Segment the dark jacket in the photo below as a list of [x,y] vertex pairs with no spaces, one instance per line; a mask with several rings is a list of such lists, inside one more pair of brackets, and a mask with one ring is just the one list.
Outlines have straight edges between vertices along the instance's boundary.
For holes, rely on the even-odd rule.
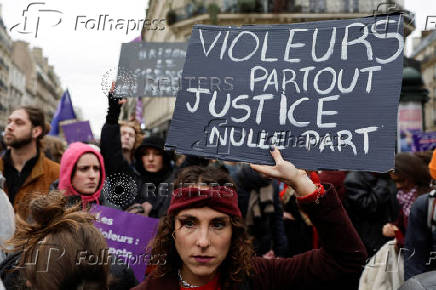
[[397,190],[395,185],[387,174],[381,174],[366,172],[349,172],[344,182],[346,190],[344,200],[344,204],[347,210],[348,214],[367,249],[370,257],[383,245],[392,238],[383,237],[382,232],[383,227],[386,223],[396,221],[398,216],[399,207],[396,195]]
[[[436,263],[434,263],[436,253],[431,254],[432,250],[432,234],[427,225],[428,197],[428,193],[418,197],[411,207],[405,239],[404,276],[405,280],[422,273],[436,269]],[[426,264],[429,262],[433,262],[428,265]]]
[[[163,150],[164,144],[163,140],[154,136],[145,138],[135,151],[135,160],[133,164],[129,164],[123,157],[122,152],[120,132],[120,128],[118,124],[105,123],[102,129],[100,146],[102,156],[103,154],[109,184],[107,190],[111,192],[117,191],[117,185],[120,181],[119,175],[123,175],[123,179],[127,180],[128,185],[122,185],[123,190],[127,197],[123,199],[125,202],[115,202],[108,198],[109,203],[117,204],[124,210],[134,203],[139,203],[150,202],[153,206],[149,216],[158,218],[166,214],[170,202],[172,186],[171,183],[174,178],[171,163],[171,154]],[[153,174],[146,172],[142,162],[141,157],[146,147],[153,147],[161,150],[164,157],[164,167],[160,172]],[[131,193],[133,187],[137,188]]]
[[[140,173],[144,183],[144,188],[141,192],[140,198],[142,202],[148,202],[153,206],[149,216],[155,218],[159,218],[166,215],[170,204],[171,196],[173,189],[174,171],[171,163],[172,157],[172,153],[168,151],[163,150],[165,141],[161,138],[157,136],[151,136],[144,138],[141,144],[135,151],[135,169]],[[145,153],[146,148],[154,148],[160,151],[162,155],[163,163],[162,169],[156,173],[152,173],[145,170],[144,165],[141,158]]]
[[[319,199],[319,204],[312,202],[301,204],[318,230],[324,246],[318,250],[313,250],[290,258],[269,260],[261,258],[253,258],[254,272],[246,280],[251,289],[306,289],[350,289],[341,287],[343,278],[352,276],[358,278],[363,268],[367,256],[365,248],[341,204],[334,190],[330,185],[326,185],[326,195]],[[153,272],[140,284],[134,290],[152,289],[179,290],[177,275],[168,275],[161,278],[155,278]],[[234,289],[241,289],[239,285]]]
[[[288,257],[288,243],[285,232],[283,218],[283,209],[279,199],[279,191],[278,182],[263,178],[255,171],[248,166],[243,166],[236,175],[235,182],[237,186],[238,198],[238,205],[244,218],[247,219],[247,212],[249,208],[250,197],[252,192],[258,194],[261,188],[272,186],[272,199],[269,203],[272,203],[273,211],[269,213],[262,212],[261,217],[254,219],[254,225],[248,225],[248,231],[250,235],[254,237],[254,248],[258,256],[261,256],[272,249],[277,257]],[[260,210],[263,211],[270,204],[260,201]]]
[[[127,184],[122,184],[123,190],[127,198],[121,199],[116,199],[116,200],[109,198],[109,201],[124,210],[134,203],[142,203],[142,194],[141,193],[144,189],[144,179],[139,172],[137,172],[133,164],[129,164],[129,162],[124,159],[122,152],[120,131],[120,127],[117,122],[116,124],[105,123],[102,129],[101,134],[100,149],[104,160],[108,183],[106,186],[106,190],[115,192],[117,189],[117,181],[122,179],[126,181]],[[115,184],[112,187],[111,184]]]
[[288,254],[284,257],[291,257],[297,254],[303,253],[314,248],[314,231],[313,226],[307,223],[300,211],[297,200],[295,195],[291,195],[283,207],[285,212],[290,213],[293,219],[283,219],[284,227],[288,243]]

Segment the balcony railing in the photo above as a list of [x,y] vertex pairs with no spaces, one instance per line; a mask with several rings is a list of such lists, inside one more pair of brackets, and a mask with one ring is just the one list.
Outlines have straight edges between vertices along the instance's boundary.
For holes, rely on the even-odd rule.
[[[194,0],[182,6],[169,11],[167,15],[169,25],[203,14],[209,13],[209,9],[210,5],[214,5],[218,8],[218,13],[229,13],[233,14],[254,13],[258,14],[265,13],[321,13],[325,14],[336,13],[360,13],[370,15],[378,7],[373,7],[371,3],[359,7],[359,1],[342,0],[338,0],[328,6],[326,2],[332,0],[310,0],[303,6],[297,5],[295,0],[207,0],[203,1],[199,0]],[[397,5],[396,10],[402,10],[401,6]],[[379,9],[381,14],[385,6]],[[409,17],[408,13],[405,13],[405,18]],[[414,26],[413,19],[409,21]]]
[[218,13],[230,13],[234,14],[245,13],[296,13],[303,12],[301,6],[294,4],[296,0],[286,1],[258,0],[224,0],[220,1],[202,1],[198,3],[194,1],[176,9],[173,9],[168,12],[168,21],[171,26],[174,23],[200,15],[209,13],[209,8],[213,5],[219,9]]

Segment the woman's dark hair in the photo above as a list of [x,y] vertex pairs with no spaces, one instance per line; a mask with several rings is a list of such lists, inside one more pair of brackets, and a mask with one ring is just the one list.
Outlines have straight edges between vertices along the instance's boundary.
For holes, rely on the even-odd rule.
[[189,166],[191,167],[182,168],[177,174],[177,178],[175,179],[174,186],[175,190],[177,188],[184,187],[184,184],[194,183],[195,184],[200,183],[204,183],[210,185],[231,186],[235,187],[234,183],[230,176],[226,171],[221,168],[217,168],[200,166]]
[[62,139],[59,138],[54,136],[46,135],[42,140],[43,147],[42,145],[42,147],[46,156],[50,159],[55,162],[60,163],[62,156],[65,151],[65,145],[62,140]]
[[[23,276],[32,284],[32,288],[39,289],[75,289],[104,290],[108,289],[109,275],[109,266],[106,241],[100,231],[93,224],[94,216],[82,210],[80,206],[66,208],[66,199],[62,192],[53,191],[48,194],[38,196],[32,200],[29,206],[31,215],[29,220],[24,220],[17,214],[16,219],[16,230],[12,239],[7,244],[11,247],[10,252],[23,252],[18,265]],[[103,263],[95,263],[95,258],[102,259]]]
[[[247,232],[244,224],[241,218],[236,216],[230,216],[232,228],[232,236],[231,245],[227,256],[219,268],[222,279],[222,285],[224,289],[241,282],[252,273],[252,259],[254,255],[254,251],[252,247],[252,241]],[[159,263],[153,273],[154,277],[162,277],[166,275],[175,275],[181,267],[183,263],[175,247],[175,243],[172,235],[175,230],[175,217],[177,213],[165,216],[160,219],[157,234],[150,244],[151,252],[151,257],[166,257],[165,263]],[[195,183],[218,184],[222,186],[228,186],[233,183],[229,175],[225,173],[222,169],[214,168],[208,168],[197,166],[192,166],[181,170],[175,183],[175,188],[188,183]]]
[[412,184],[417,187],[417,194],[420,195],[426,193],[430,190],[430,186],[431,178],[427,165],[421,158],[411,153],[404,152],[396,154],[395,159],[395,169],[394,173],[399,179],[404,181],[408,180]]

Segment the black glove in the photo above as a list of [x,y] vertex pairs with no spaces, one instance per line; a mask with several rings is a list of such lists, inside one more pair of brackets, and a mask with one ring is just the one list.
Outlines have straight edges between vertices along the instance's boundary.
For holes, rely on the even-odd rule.
[[114,97],[113,92],[110,92],[108,95],[108,105],[109,103],[108,111],[106,117],[106,123],[109,124],[118,124],[118,120],[120,113],[121,109],[121,105],[117,102],[121,99]]

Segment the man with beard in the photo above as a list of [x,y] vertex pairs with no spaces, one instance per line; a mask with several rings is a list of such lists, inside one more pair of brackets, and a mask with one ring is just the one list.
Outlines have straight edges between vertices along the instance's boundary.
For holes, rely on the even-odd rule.
[[45,122],[45,118],[43,113],[40,109],[30,106],[23,106],[12,112],[8,119],[8,124],[4,133],[4,142],[8,149],[0,159],[0,171],[2,171],[6,180],[4,189],[15,209],[23,218],[27,217],[28,206],[27,202],[34,193],[47,193],[51,184],[59,177],[59,164],[52,161],[46,157],[41,149],[41,140],[48,131],[49,127]]

